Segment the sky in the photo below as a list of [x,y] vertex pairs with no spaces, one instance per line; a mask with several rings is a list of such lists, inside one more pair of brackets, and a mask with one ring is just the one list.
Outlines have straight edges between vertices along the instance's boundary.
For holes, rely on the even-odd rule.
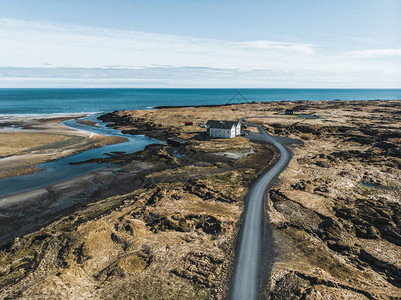
[[39,87],[167,87],[276,88],[401,88],[401,1],[397,0],[300,0],[262,1],[224,0],[112,0],[83,1],[71,0],[0,0],[0,88]]

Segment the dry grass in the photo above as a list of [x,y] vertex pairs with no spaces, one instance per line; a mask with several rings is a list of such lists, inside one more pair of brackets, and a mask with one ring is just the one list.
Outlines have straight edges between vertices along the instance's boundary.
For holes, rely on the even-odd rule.
[[204,152],[222,152],[226,151],[245,150],[251,149],[252,147],[249,142],[249,139],[242,137],[234,137],[236,138],[228,139],[212,139],[208,141],[204,141],[201,143],[195,146],[196,150]]

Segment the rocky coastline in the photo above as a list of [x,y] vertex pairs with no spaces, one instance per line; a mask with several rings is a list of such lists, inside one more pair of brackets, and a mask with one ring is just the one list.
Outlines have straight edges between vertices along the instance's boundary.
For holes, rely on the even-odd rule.
[[[40,229],[16,239],[0,251],[0,298],[32,297],[38,295],[68,298],[86,297],[103,298],[223,299],[226,295],[234,258],[236,241],[244,200],[248,187],[258,174],[273,164],[278,154],[268,145],[239,139],[230,141],[203,139],[204,125],[208,119],[236,119],[247,116],[264,116],[251,121],[261,125],[272,134],[303,140],[304,144],[288,145],[293,154],[292,160],[266,196],[266,212],[273,230],[274,245],[267,245],[277,253],[263,287],[265,299],[399,299],[401,295],[401,201],[401,101],[304,101],[300,102],[268,102],[214,107],[168,108],[154,110],[113,112],[100,117],[112,126],[132,134],[145,134],[165,142],[170,137],[186,138],[190,144],[177,149],[164,143],[148,146],[144,151],[133,154],[114,154],[105,160],[120,164],[122,170],[113,175],[113,180],[106,180],[106,173],[98,174],[99,187],[88,199]],[[245,151],[248,155],[234,159],[220,154]],[[295,111],[294,115],[285,115],[287,108]],[[184,125],[187,120],[194,121],[192,126]]]

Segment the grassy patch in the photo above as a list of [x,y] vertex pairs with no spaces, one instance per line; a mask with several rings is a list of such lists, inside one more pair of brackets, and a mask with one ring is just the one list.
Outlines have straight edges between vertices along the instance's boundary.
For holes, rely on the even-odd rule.
[[199,144],[194,147],[197,151],[208,152],[215,152],[236,151],[252,149],[248,139],[243,137],[234,137],[236,138],[228,139],[212,139],[207,141],[203,141]]

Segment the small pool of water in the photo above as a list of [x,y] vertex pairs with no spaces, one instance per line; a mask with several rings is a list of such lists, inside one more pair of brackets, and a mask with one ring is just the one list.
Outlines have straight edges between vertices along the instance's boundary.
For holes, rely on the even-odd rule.
[[362,181],[362,183],[361,181],[362,185],[373,188],[377,188],[377,185],[376,185]]
[[180,158],[185,157],[188,155],[180,153],[178,150],[174,150],[173,153],[173,154],[176,158]]
[[143,150],[147,145],[161,142],[158,140],[141,135],[130,135],[121,133],[121,131],[106,126],[106,123],[96,119],[100,114],[94,114],[79,120],[89,120],[97,122],[98,127],[94,127],[76,123],[77,120],[69,120],[62,123],[71,127],[105,135],[114,136],[121,136],[127,138],[127,141],[119,144],[108,145],[52,161],[46,162],[37,167],[44,170],[32,174],[8,178],[0,180],[0,197],[30,191],[39,188],[52,185],[58,183],[75,178],[106,167],[113,166],[110,164],[88,163],[71,165],[70,163],[78,162],[96,158],[108,157],[110,153],[117,153],[121,152],[132,153]]

